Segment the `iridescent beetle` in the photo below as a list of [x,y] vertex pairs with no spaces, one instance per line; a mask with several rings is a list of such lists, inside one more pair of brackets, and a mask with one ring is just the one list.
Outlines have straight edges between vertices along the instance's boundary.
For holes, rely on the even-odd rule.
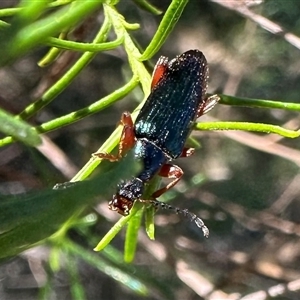
[[[208,236],[209,232],[203,221],[193,213],[173,207],[156,199],[179,182],[183,174],[182,169],[170,162],[179,157],[188,157],[194,153],[194,149],[184,147],[196,119],[211,110],[219,100],[218,96],[205,97],[207,88],[208,68],[206,58],[200,50],[190,50],[169,61],[167,57],[161,56],[156,65],[152,76],[151,93],[139,113],[134,124],[129,112],[123,112],[121,119],[123,129],[119,145],[118,154],[97,153],[93,154],[102,159],[107,159],[111,161],[119,161],[130,149],[134,148],[135,158],[143,162],[143,169],[136,177],[120,183],[117,188],[117,192],[109,203],[109,208],[123,215],[128,215],[135,201],[149,202],[164,208],[173,209],[178,213],[182,213],[196,223],[203,231],[204,235]],[[169,184],[153,193],[151,199],[142,200],[145,185],[156,175],[173,179]]]

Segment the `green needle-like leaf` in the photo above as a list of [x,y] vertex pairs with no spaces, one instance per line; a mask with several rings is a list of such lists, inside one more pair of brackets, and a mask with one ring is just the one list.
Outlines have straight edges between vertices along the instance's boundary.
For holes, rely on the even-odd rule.
[[[54,35],[62,31],[67,27],[69,28],[93,12],[102,5],[102,1],[87,0],[85,1],[75,1],[53,13],[26,26],[26,22],[19,22],[19,19],[23,20],[22,15],[23,13],[27,18],[26,10],[20,10],[20,19],[16,13],[16,18],[11,24],[11,26],[2,31],[0,35],[0,40],[5,42],[0,50],[0,66],[4,65],[29,51],[31,49],[44,41],[49,37]],[[35,7],[39,3],[44,4],[45,1],[41,2],[39,1],[31,1],[32,4],[29,8],[29,12],[31,13],[37,10]],[[38,6],[39,10],[40,6]]]
[[122,44],[123,40],[123,37],[120,37],[114,41],[110,42],[102,43],[83,43],[71,41],[68,41],[56,38],[48,38],[47,43],[49,46],[56,47],[63,49],[88,52],[95,52],[106,51],[111,50]]
[[112,194],[121,177],[122,178],[127,178],[135,173],[136,169],[136,165],[131,155],[126,158],[115,166],[112,171],[100,175],[93,179],[73,184],[69,187],[55,190],[49,189],[44,191],[12,196],[1,196],[0,205],[0,258],[16,255],[20,252],[30,247],[34,244],[50,236],[60,229],[65,222],[75,214],[95,201],[94,197],[101,196],[107,198]]
[[128,263],[132,262],[133,261],[136,250],[137,243],[138,237],[138,232],[141,224],[141,220],[143,215],[143,211],[141,208],[131,219],[128,225],[126,233],[125,247],[124,252],[124,261]]
[[[147,287],[140,279],[136,274],[135,275],[128,264],[125,268],[121,265],[121,260],[114,259],[119,255],[115,252],[109,256],[115,260],[113,265],[108,261],[95,253],[92,253],[89,251],[67,239],[66,239],[62,246],[67,251],[78,256],[84,261],[88,263],[92,266],[103,272],[109,276],[120,282],[129,288],[142,296],[145,296],[150,293]],[[112,251],[111,247],[106,253]]]
[[141,61],[147,60],[157,53],[158,51],[165,42],[167,38],[172,31],[174,27],[179,19],[185,7],[189,0],[173,0],[166,12],[153,38],[148,46],[140,58]]
[[125,217],[121,217],[119,221],[110,229],[97,245],[94,249],[96,251],[100,251],[104,249],[119,232],[130,220],[138,211],[140,208],[141,210],[141,203],[136,203],[132,209],[131,210],[129,215]]
[[156,211],[154,206],[152,204],[151,206],[146,208],[145,215],[145,222],[146,232],[148,236],[151,240],[154,240],[155,238],[155,231],[154,220],[154,216]]
[[245,122],[207,122],[203,123],[196,123],[194,127],[194,129],[201,130],[237,130],[250,131],[266,133],[273,133],[289,138],[295,138],[300,136],[300,132],[299,130],[295,131],[286,129],[279,126],[268,124],[259,123]]
[[221,104],[248,107],[254,107],[265,108],[282,109],[289,110],[300,111],[300,105],[299,103],[295,103],[280,101],[265,100],[261,99],[246,98],[236,97],[227,95],[223,95],[222,94],[218,95],[221,99],[219,103]]
[[31,146],[36,146],[40,144],[41,143],[41,139],[37,132],[30,125],[23,121],[17,119],[13,116],[1,109],[0,110],[0,131],[7,135],[10,135],[13,139],[21,141]]
[[145,0],[132,0],[133,2],[141,8],[153,14],[158,15],[162,14],[162,11],[157,8],[147,1]]
[[[42,108],[47,105],[59,95],[62,91],[66,89],[84,68],[89,64],[91,60],[95,57],[96,53],[92,52],[85,52],[71,68],[53,85],[44,93],[42,97],[27,107],[24,111],[19,114],[19,117],[23,119],[29,118],[38,112]],[[93,41],[93,43],[103,43],[106,39],[108,33],[110,29],[110,23],[106,18],[101,28],[96,36]]]

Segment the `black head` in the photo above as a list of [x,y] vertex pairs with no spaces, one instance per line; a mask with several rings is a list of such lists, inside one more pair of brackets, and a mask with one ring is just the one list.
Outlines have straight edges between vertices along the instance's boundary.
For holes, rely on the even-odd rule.
[[109,208],[114,211],[117,211],[119,214],[124,215],[128,215],[135,201],[136,200],[140,199],[142,195],[144,187],[144,184],[140,179],[136,178],[132,178],[134,179],[128,181],[122,182],[118,185],[117,193],[113,196],[113,198],[109,203]]

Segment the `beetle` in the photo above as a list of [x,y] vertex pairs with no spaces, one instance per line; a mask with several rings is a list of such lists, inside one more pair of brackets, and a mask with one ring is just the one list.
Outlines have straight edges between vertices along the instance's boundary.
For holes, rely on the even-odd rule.
[[[140,111],[134,123],[129,112],[123,112],[120,123],[123,127],[117,155],[105,153],[94,153],[98,158],[119,161],[130,149],[134,148],[135,159],[142,161],[143,168],[137,176],[127,181],[123,181],[118,185],[116,193],[109,203],[109,208],[123,215],[128,215],[135,201],[149,202],[161,207],[174,209],[178,213],[183,213],[191,218],[203,231],[205,236],[208,236],[208,230],[201,219],[187,210],[182,210],[156,200],[161,195],[178,183],[183,174],[182,169],[171,162],[180,157],[188,157],[194,153],[195,148],[186,148],[185,145],[196,119],[211,110],[219,100],[219,96],[206,97],[208,74],[208,67],[206,59],[202,52],[198,50],[189,50],[171,60],[164,56],[160,57],[154,69],[151,86],[151,92]],[[145,185],[156,175],[173,179],[170,183],[154,192],[149,200],[142,200]]]

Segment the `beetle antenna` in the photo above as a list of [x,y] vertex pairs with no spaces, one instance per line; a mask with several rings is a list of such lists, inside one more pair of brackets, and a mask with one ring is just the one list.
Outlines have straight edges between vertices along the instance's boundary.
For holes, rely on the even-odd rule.
[[207,226],[204,223],[202,219],[187,209],[181,209],[177,207],[172,206],[166,203],[159,201],[156,199],[153,199],[146,201],[149,202],[156,208],[160,208],[164,209],[171,210],[175,211],[176,214],[181,214],[185,217],[189,219],[190,221],[195,223],[199,228],[201,228],[205,237],[208,238],[209,234],[209,230]]

